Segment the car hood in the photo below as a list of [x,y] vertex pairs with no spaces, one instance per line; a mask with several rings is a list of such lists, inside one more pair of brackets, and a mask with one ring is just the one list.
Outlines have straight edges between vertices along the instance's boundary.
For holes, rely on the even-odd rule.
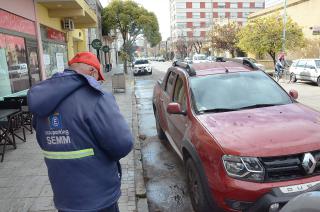
[[193,63],[202,63],[209,62],[207,60],[193,60]]
[[137,65],[134,65],[134,67],[147,67],[151,65],[149,64],[141,64]]
[[277,156],[307,152],[320,149],[320,113],[313,110],[299,103],[294,103],[286,105],[260,108],[221,113],[211,113],[200,115],[198,117],[203,126],[209,131],[221,147],[225,154],[262,157]]

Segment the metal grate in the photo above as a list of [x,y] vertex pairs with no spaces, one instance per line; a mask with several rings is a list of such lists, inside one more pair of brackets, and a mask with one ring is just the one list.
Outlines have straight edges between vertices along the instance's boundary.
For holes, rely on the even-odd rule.
[[317,152],[311,152],[311,153],[317,162],[316,167],[313,173],[311,174],[307,174],[302,165],[303,158],[305,153],[304,153],[293,155],[277,157],[268,157],[260,158],[260,160],[263,165],[265,169],[265,182],[283,181],[287,180],[291,180],[295,179],[308,177],[318,175],[320,174],[320,151],[315,151]]

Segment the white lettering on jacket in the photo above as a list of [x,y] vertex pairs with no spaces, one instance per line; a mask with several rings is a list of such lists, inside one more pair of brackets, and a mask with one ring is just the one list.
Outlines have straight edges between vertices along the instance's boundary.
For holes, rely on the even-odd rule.
[[69,144],[71,143],[70,136],[48,136],[46,137],[47,143],[47,144],[52,145],[65,144]]

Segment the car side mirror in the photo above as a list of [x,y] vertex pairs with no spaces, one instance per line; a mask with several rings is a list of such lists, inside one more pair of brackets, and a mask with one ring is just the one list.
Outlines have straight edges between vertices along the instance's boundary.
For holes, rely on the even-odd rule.
[[298,97],[298,92],[297,91],[292,89],[292,90],[289,91],[289,95],[294,99],[296,100]]
[[182,111],[181,105],[179,103],[171,102],[173,103],[169,103],[167,107],[167,112],[170,114],[177,114],[186,115],[186,112],[184,111]]

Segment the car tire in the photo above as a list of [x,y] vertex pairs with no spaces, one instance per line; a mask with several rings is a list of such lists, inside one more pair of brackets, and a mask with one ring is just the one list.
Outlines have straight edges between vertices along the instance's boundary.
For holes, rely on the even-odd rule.
[[149,75],[152,75],[152,69],[150,73],[149,71]]
[[166,138],[165,134],[160,125],[159,120],[159,116],[156,109],[154,107],[154,113],[155,117],[156,127],[158,138],[162,140]]
[[317,85],[320,86],[320,75],[317,80]]
[[297,81],[296,76],[294,73],[291,73],[290,76],[290,82],[295,83]]
[[221,211],[218,207],[213,208],[208,201],[208,197],[206,197],[205,192],[201,178],[198,170],[194,162],[191,158],[188,158],[185,164],[185,172],[187,179],[187,185],[189,192],[192,205],[195,212],[204,212],[208,211],[213,212],[219,212]]

